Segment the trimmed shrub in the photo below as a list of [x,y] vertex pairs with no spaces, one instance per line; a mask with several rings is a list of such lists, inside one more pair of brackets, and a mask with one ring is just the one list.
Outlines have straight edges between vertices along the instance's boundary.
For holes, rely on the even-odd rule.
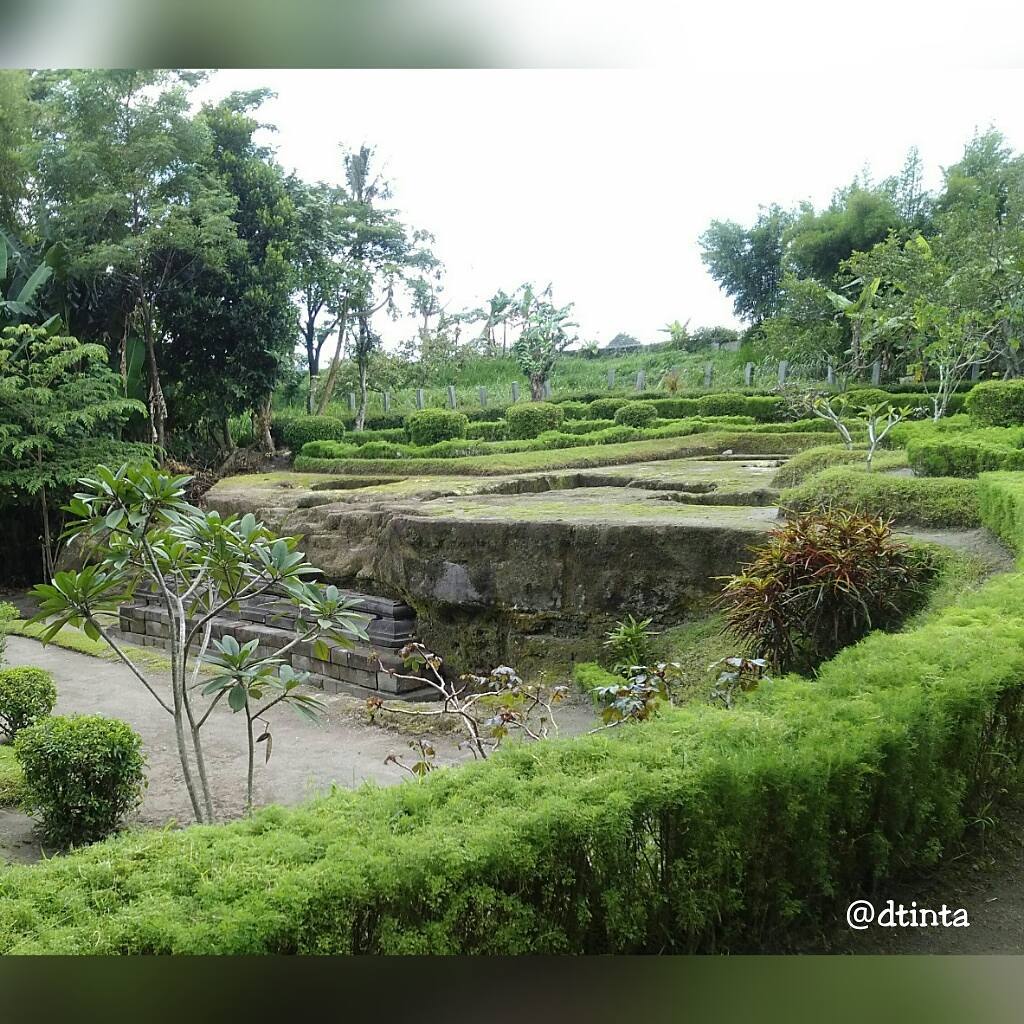
[[41,831],[47,840],[63,847],[96,841],[114,832],[128,813],[140,804],[145,781],[141,739],[123,722],[96,715],[46,718],[20,732],[15,742],[15,751],[23,772],[23,804],[31,813],[39,815]]
[[750,415],[760,422],[773,422],[785,420],[787,411],[784,400],[778,397],[760,396],[750,396],[739,394],[724,393],[705,395],[697,399],[698,414],[704,416]]
[[504,419],[507,406],[489,406],[485,407],[471,408],[464,411],[470,423],[489,422],[494,422]]
[[326,416],[299,416],[286,420],[281,431],[283,442],[292,452],[299,452],[307,442],[323,440],[340,440],[345,437],[346,431],[345,423],[339,419]]
[[469,423],[465,437],[469,438],[490,441],[506,440],[508,436],[508,425],[503,419],[495,422],[486,422]]
[[698,399],[692,396],[691,398],[659,398],[649,400],[658,412],[659,416],[672,419],[694,417],[699,414]]
[[563,412],[564,416],[566,420],[583,420],[589,416],[589,405],[583,401],[569,400],[558,403]]
[[979,477],[977,490],[981,522],[1020,555],[1024,555],[1024,474],[1007,472],[984,473]]
[[355,457],[360,450],[359,446],[353,444],[333,441],[313,441],[306,444],[302,447],[299,458],[317,458],[338,459]]
[[37,667],[19,666],[0,669],[0,731],[12,738],[21,730],[50,715],[56,703],[57,695],[52,675]]
[[349,431],[346,435],[347,440],[354,446],[358,446],[375,441],[386,441],[396,443],[404,443],[408,441],[408,436],[405,428],[391,428],[389,429],[378,429],[358,431]]
[[563,423],[560,429],[563,433],[568,433],[578,435],[588,434],[607,429],[616,425],[614,419],[582,419]]
[[975,422],[984,426],[1010,427],[1024,424],[1024,380],[1009,380],[979,383],[965,398],[965,408]]
[[[775,474],[772,481],[772,487],[792,487],[823,470],[836,466],[852,465],[865,467],[867,450],[865,446],[850,450],[838,444],[807,449],[791,457]],[[902,452],[882,452],[875,455],[872,470],[876,472],[892,468],[898,468],[906,465],[906,459]]]
[[564,417],[561,407],[552,403],[540,402],[532,402],[510,407],[506,412],[506,419],[508,426],[509,439],[532,439],[547,431],[556,430],[560,427]]
[[409,457],[416,458],[456,458],[484,454],[495,449],[487,445],[489,443],[477,439],[460,438],[437,442],[432,445],[414,449],[403,453]]
[[397,445],[386,441],[374,441],[361,445],[349,456],[358,459],[396,459],[406,457],[406,451]]
[[971,528],[980,525],[976,481],[962,479],[898,477],[875,472],[837,467],[824,470],[794,488],[782,491],[779,504],[790,511],[798,512],[834,506],[869,515],[891,518],[897,523],[932,527]]
[[442,441],[467,437],[468,418],[462,413],[454,410],[440,409],[425,409],[413,413],[405,423],[409,438],[416,446],[425,447]]
[[609,397],[611,398],[600,398],[590,403],[587,416],[591,419],[613,419],[615,414],[619,408],[629,403],[629,399]]
[[652,402],[636,401],[627,403],[615,411],[614,420],[617,425],[641,428],[651,426],[658,417],[657,407]]
[[974,431],[963,432],[921,431],[911,434],[906,443],[908,461],[917,474],[925,476],[973,477],[985,471],[1024,469],[1024,432],[1019,428],[981,428]]

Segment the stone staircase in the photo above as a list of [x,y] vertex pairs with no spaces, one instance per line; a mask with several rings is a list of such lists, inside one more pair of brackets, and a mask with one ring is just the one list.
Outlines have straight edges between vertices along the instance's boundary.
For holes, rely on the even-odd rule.
[[[325,638],[329,659],[317,658],[313,642],[299,642],[284,655],[294,670],[310,672],[310,684],[329,693],[345,693],[359,697],[378,696],[382,698],[420,701],[438,699],[437,691],[425,683],[398,677],[407,673],[396,652],[415,638],[415,612],[404,602],[346,591],[341,592],[352,601],[355,610],[370,617],[366,630],[370,643],[352,640],[348,647]],[[241,644],[257,639],[260,656],[271,657],[294,638],[298,611],[291,603],[270,594],[241,603],[238,609],[227,612],[213,621],[211,637],[217,639],[230,634]],[[119,632],[126,641],[146,646],[168,648],[169,616],[158,594],[137,594],[133,603],[121,606],[119,613]]]

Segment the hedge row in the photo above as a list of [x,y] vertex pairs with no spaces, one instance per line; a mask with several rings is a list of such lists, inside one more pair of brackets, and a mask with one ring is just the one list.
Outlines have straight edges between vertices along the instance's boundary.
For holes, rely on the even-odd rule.
[[1012,427],[1024,424],[1024,381],[1019,380],[985,382],[974,388],[966,398],[966,408],[974,421],[982,426]]
[[920,430],[908,436],[906,442],[908,461],[917,474],[927,476],[944,476],[973,477],[984,471],[1024,469],[1024,428],[1008,428],[991,427],[955,432],[948,430]]
[[782,491],[779,500],[780,506],[795,511],[803,511],[827,505],[833,505],[885,518],[892,518],[896,523],[929,527],[972,528],[981,524],[976,481],[952,478],[900,477],[841,466],[823,470],[795,487]]
[[13,867],[0,874],[0,953],[209,954],[481,954],[738,951],[774,948],[830,926],[841,908],[885,878],[933,866],[961,836],[968,822],[1000,792],[1021,782],[1024,753],[1024,578],[1002,575],[903,634],[875,633],[823,666],[813,682],[792,676],[763,685],[731,712],[701,704],[668,710],[653,722],[598,735],[510,747],[487,761],[434,772],[420,782],[336,793],[294,810],[271,808],[232,825],[136,832],[33,867]]

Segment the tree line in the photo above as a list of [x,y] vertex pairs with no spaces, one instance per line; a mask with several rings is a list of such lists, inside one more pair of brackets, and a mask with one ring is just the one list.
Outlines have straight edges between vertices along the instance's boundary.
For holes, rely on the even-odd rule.
[[941,187],[933,192],[924,187],[924,166],[917,149],[911,149],[901,173],[874,183],[867,171],[835,193],[828,208],[764,206],[751,226],[714,220],[700,238],[703,259],[711,275],[732,299],[735,313],[748,324],[747,335],[767,353],[819,365],[827,360],[837,369],[858,378],[877,359],[888,376],[901,374],[947,386],[961,379],[975,363],[1008,378],[1022,374],[1021,338],[1024,333],[1024,157],[1016,153],[997,130],[991,129],[974,135],[957,163],[943,169]]

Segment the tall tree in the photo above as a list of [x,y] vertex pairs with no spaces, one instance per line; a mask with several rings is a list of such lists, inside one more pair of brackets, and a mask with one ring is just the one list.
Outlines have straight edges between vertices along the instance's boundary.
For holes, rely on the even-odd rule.
[[513,354],[529,381],[532,401],[540,401],[544,395],[544,386],[560,355],[576,338],[572,329],[579,325],[571,321],[572,304],[557,308],[551,301],[551,285],[538,295],[530,286],[524,286],[522,307],[525,311],[525,321],[523,329],[513,346]]
[[734,311],[739,318],[755,326],[777,313],[780,307],[783,272],[784,234],[792,222],[792,215],[775,204],[761,210],[755,223],[747,229],[733,221],[713,221],[700,238],[703,260],[713,278],[733,300]]
[[230,221],[233,229],[217,261],[197,261],[178,279],[176,288],[162,299],[160,317],[167,336],[168,372],[173,400],[183,416],[217,424],[222,446],[231,447],[227,417],[251,411],[264,451],[274,451],[269,428],[271,394],[292,351],[294,339],[294,308],[291,301],[292,282],[291,247],[295,231],[295,211],[281,169],[273,162],[270,151],[253,141],[260,124],[251,114],[269,95],[265,90],[233,94],[217,104],[203,106],[200,117],[212,138],[205,169],[211,183],[223,191],[231,203]]

